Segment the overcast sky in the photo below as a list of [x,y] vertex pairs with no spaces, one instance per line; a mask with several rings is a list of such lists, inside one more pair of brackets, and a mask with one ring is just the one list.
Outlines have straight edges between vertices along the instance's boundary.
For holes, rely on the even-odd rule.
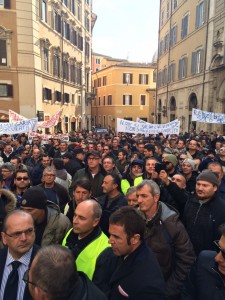
[[110,56],[114,58],[122,58],[134,62],[151,62],[154,54],[157,49],[158,31],[159,7],[159,0],[93,0],[93,11],[97,16],[97,20],[94,27],[93,32],[92,47],[94,52]]

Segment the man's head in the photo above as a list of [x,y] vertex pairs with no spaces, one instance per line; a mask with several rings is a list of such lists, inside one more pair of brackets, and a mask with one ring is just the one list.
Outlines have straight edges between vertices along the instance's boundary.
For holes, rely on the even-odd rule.
[[185,147],[185,141],[184,140],[179,138],[177,144],[177,148],[179,151],[184,149]]
[[128,155],[126,150],[122,149],[118,151],[118,160],[124,162],[122,161],[126,161]]
[[133,186],[129,188],[126,194],[126,199],[129,206],[134,207],[138,205],[138,201],[136,193],[136,186]]
[[102,162],[103,168],[104,168],[106,172],[108,172],[112,171],[115,166],[115,162],[113,158],[108,156],[107,156],[103,158]]
[[93,170],[99,167],[100,161],[100,157],[101,157],[99,152],[97,151],[90,151],[89,153],[88,151],[87,157],[87,161],[89,169],[92,170],[93,168]]
[[155,146],[149,143],[147,145],[146,143],[144,147],[144,151],[143,154],[144,152],[144,156],[145,158],[152,157],[153,157],[155,150]]
[[71,295],[75,285],[78,280],[78,274],[76,269],[76,265],[74,262],[74,258],[71,251],[65,247],[58,245],[52,245],[43,248],[39,250],[33,261],[27,277],[25,281],[29,284],[29,289],[33,299],[38,300],[42,299],[45,300],[54,300],[69,299]]
[[104,193],[109,194],[113,193],[114,192],[119,190],[120,184],[120,179],[118,175],[116,174],[109,174],[104,177],[104,178],[102,186],[103,190]]
[[5,144],[4,148],[4,152],[7,154],[11,154],[12,152],[12,148],[11,144]]
[[85,156],[85,154],[83,148],[80,147],[73,150],[73,151],[75,158],[81,161],[83,161]]
[[86,178],[81,178],[76,181],[73,188],[73,196],[75,201],[77,205],[81,202],[85,200],[86,200],[90,199],[91,195],[91,185],[90,181]]
[[117,210],[110,216],[109,221],[109,242],[115,255],[120,256],[125,256],[131,254],[141,243],[144,237],[145,223],[143,219],[135,208],[127,206],[128,207],[122,207]]
[[215,257],[215,262],[217,263],[219,272],[225,276],[225,224],[221,224],[219,228],[219,231],[221,235],[220,239],[218,241],[214,241],[216,252],[217,250],[217,255]]
[[196,140],[195,139],[191,139],[189,142],[188,146],[189,152],[190,150],[194,152],[195,151],[197,151],[198,144]]
[[34,223],[32,217],[27,213],[19,210],[15,210],[8,214],[4,220],[3,229],[2,233],[1,233],[3,244],[8,246],[10,253],[16,261],[22,256],[28,251],[30,250],[34,243],[35,237],[34,227]]
[[221,178],[222,179],[224,175],[223,174],[223,170],[222,165],[218,162],[210,162],[207,167],[207,169],[211,170],[213,172],[218,174],[218,175],[219,182],[221,182]]
[[33,149],[32,154],[32,155],[35,160],[39,159],[40,154],[40,150],[38,149]]
[[187,158],[183,161],[182,166],[182,170],[184,175],[186,176],[192,173],[195,168],[195,163],[192,159],[188,158]]
[[4,179],[6,179],[12,177],[14,173],[16,170],[15,166],[11,163],[9,162],[4,163],[1,167],[1,171]]
[[131,164],[131,174],[134,176],[139,176],[143,171],[144,161],[140,159],[134,159]]
[[160,195],[160,189],[158,185],[152,180],[143,180],[137,187],[137,195],[140,212],[141,210],[147,218],[149,218],[153,216],[157,210],[158,206],[158,203]]
[[172,181],[172,182],[176,183],[177,186],[181,189],[185,189],[186,187],[186,180],[184,176],[180,174],[175,174],[174,176],[173,174]]
[[15,174],[14,183],[16,187],[17,188],[21,190],[23,190],[29,187],[30,183],[30,179],[28,173],[28,171],[26,170],[17,170]]
[[21,204],[21,210],[25,211],[30,214],[33,218],[35,224],[39,224],[43,222],[46,213],[47,205],[47,197],[43,189],[39,187],[35,186],[30,188],[23,194]]
[[10,159],[10,163],[14,165],[16,170],[18,170],[22,162],[20,157],[19,156],[15,156]]
[[163,161],[166,165],[166,172],[169,173],[173,173],[178,163],[176,156],[172,154],[168,154],[163,160]]
[[68,143],[64,141],[61,141],[59,145],[60,151],[64,153],[67,152],[68,148]]
[[150,157],[152,158],[147,158],[145,162],[145,169],[148,174],[151,174],[154,170],[155,172],[155,164],[159,162],[158,161],[155,157]]
[[102,213],[102,210],[100,205],[97,201],[93,200],[86,200],[79,203],[75,210],[73,220],[73,230],[75,234],[78,234],[78,237],[81,239],[89,235],[95,228],[99,224]]
[[41,158],[41,163],[44,168],[46,168],[46,167],[50,166],[51,161],[49,156],[47,154],[43,154]]
[[207,201],[211,199],[215,194],[218,188],[219,182],[217,174],[212,172],[213,171],[209,170],[206,169],[201,172],[196,179],[196,193],[199,200],[203,201]]
[[46,167],[43,172],[43,183],[44,181],[45,185],[49,185],[50,186],[54,184],[54,182],[56,175],[56,171],[54,167]]

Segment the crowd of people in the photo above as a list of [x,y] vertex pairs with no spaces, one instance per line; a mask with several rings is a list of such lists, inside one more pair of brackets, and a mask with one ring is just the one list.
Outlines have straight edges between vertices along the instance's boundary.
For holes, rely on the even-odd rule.
[[97,134],[93,132],[73,133],[68,136],[68,141],[60,140],[57,135],[47,141],[42,139],[42,134],[35,134],[32,140],[25,134],[11,135],[3,134],[0,138],[0,227],[1,231],[0,250],[0,300],[52,299],[117,300],[129,298],[133,300],[165,299],[170,300],[190,300],[225,299],[225,137],[214,133],[192,131],[183,135],[136,135],[111,132],[107,134]]

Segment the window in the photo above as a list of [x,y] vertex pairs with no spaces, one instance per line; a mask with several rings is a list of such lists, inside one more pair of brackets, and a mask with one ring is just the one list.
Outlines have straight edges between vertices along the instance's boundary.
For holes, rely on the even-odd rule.
[[123,84],[128,84],[126,85],[131,84],[133,83],[133,74],[129,73],[124,73],[123,76]]
[[52,90],[47,88],[43,88],[43,100],[49,100],[47,101],[52,100]]
[[203,25],[205,21],[205,0],[203,1],[197,5],[196,10],[196,29]]
[[83,50],[83,38],[78,32],[78,45],[77,45],[80,50]]
[[169,17],[170,5],[169,1],[167,1],[166,14],[166,19],[170,18]]
[[69,55],[65,54],[63,56],[63,79],[68,81],[69,79],[69,67],[68,60],[68,56]]
[[132,95],[123,95],[123,105],[132,105]]
[[153,72],[153,82],[156,82],[157,80],[157,71],[155,69]]
[[73,28],[71,31],[71,41],[74,46],[77,46],[77,33]]
[[77,84],[81,85],[82,83],[82,67],[81,63],[78,63],[77,66]]
[[90,54],[90,47],[89,42],[86,41],[85,44],[85,56],[89,58]]
[[108,105],[112,105],[112,95],[108,95]]
[[55,48],[53,54],[53,75],[59,77],[60,77],[61,68],[60,67],[60,52],[59,48]]
[[66,5],[64,6],[68,6],[68,0],[63,0],[63,3]]
[[160,57],[163,53],[163,40],[160,40],[159,45],[159,55]]
[[105,106],[105,96],[103,96],[103,106]]
[[71,103],[74,104],[75,104],[75,94],[72,94],[72,96]]
[[0,39],[0,66],[7,66],[7,47],[6,40]]
[[79,21],[81,21],[81,4],[79,1],[77,8],[77,16]]
[[178,4],[178,0],[173,0],[173,9],[175,10],[176,9]]
[[181,39],[185,38],[187,36],[188,30],[188,15],[186,15],[182,18],[182,22],[181,35]]
[[57,91],[55,91],[55,102],[61,102],[61,92]]
[[9,97],[13,97],[13,86],[10,84],[0,84],[0,97],[5,97],[3,98]]
[[198,50],[194,52],[192,52],[192,56],[191,69],[191,73],[193,74],[197,74],[201,72],[202,71],[203,61],[203,50],[201,49],[199,50]]
[[146,95],[141,95],[140,101],[140,105],[144,105],[142,106],[146,105]]
[[51,44],[50,43],[48,39],[40,39],[40,43],[42,51],[42,68],[45,72],[49,72],[49,48]]
[[59,33],[61,33],[61,15],[56,12],[58,11],[54,11],[54,30],[55,30]]
[[73,83],[77,82],[76,81],[76,73],[75,60],[71,60],[70,67],[70,81]]
[[44,48],[43,55],[44,53],[44,70],[47,72],[49,72],[49,49],[48,48]]
[[68,23],[64,20],[63,23],[63,36],[68,40],[70,40],[70,27]]
[[99,78],[98,77],[97,82],[98,87],[101,87],[101,78]]
[[67,103],[68,105],[70,98],[69,100],[70,96],[69,98],[70,95],[68,93],[64,93],[64,103]]
[[173,63],[169,65],[168,70],[168,82],[173,82],[174,80],[175,65],[174,63]]
[[187,57],[184,57],[180,59],[179,62],[178,78],[181,79],[185,78],[187,75]]
[[100,64],[100,58],[96,58],[96,64]]
[[87,12],[85,12],[85,27],[87,31],[90,31],[90,26],[89,13]]
[[164,9],[161,13],[161,17],[160,22],[161,26],[163,26],[164,20]]
[[75,14],[75,0],[70,0],[71,6],[71,8],[70,9],[74,16]]
[[2,6],[6,9],[10,9],[10,5],[11,7],[10,2],[12,1],[8,0],[0,0],[0,8]]
[[167,33],[164,38],[164,52],[167,52],[169,49],[169,34]]
[[157,83],[157,87],[161,87],[162,85],[162,71],[160,71],[158,72]]
[[163,86],[167,84],[167,68],[164,68],[162,72],[162,84]]
[[177,25],[175,25],[171,28],[170,33],[170,45],[171,47],[175,45],[177,41]]
[[139,84],[143,84],[147,85],[148,83],[148,74],[139,74]]
[[41,3],[41,19],[42,21],[47,22],[47,2],[46,0],[42,0]]
[[107,84],[107,77],[105,76],[103,76],[103,86],[106,86]]

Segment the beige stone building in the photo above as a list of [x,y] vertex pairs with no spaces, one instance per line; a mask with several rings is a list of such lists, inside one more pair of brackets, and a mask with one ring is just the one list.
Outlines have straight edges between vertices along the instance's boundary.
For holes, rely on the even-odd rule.
[[91,103],[89,99],[91,91],[91,42],[92,30],[96,17],[92,12],[92,0],[15,0],[0,0],[0,121],[8,121],[8,108],[28,118],[35,117],[37,114],[45,120],[47,120],[62,107],[63,111],[58,128],[65,132],[72,130],[91,127]]
[[94,98],[92,104],[92,120],[94,126],[103,127],[110,127],[116,130],[116,119],[118,118],[136,121],[136,118],[140,118],[148,122],[154,123],[154,111],[155,93],[156,85],[154,73],[156,66],[155,64],[151,64],[131,63],[126,61],[122,62],[111,58],[105,58],[100,61],[99,71],[92,73],[92,82]]
[[223,125],[209,124],[192,122],[191,116],[193,107],[201,110],[219,113],[225,113],[224,106],[224,76],[224,20],[225,1],[219,0],[212,1],[206,0],[160,0],[160,7],[159,36],[157,87],[156,106],[157,123],[165,123],[177,118],[181,121],[181,132],[187,131],[194,128],[201,131],[201,129],[210,131],[215,130],[219,132],[223,131]]

